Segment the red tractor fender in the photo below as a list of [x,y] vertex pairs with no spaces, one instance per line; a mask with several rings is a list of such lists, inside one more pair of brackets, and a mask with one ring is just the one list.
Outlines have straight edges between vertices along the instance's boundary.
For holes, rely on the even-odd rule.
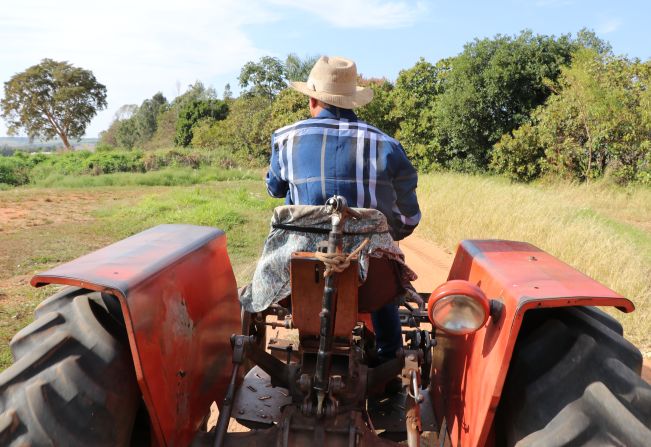
[[126,327],[136,375],[151,421],[155,444],[169,446],[188,446],[214,401],[222,402],[231,372],[231,356],[230,335],[240,331],[240,310],[235,279],[227,252],[225,233],[214,228],[186,225],[160,225],[35,276],[30,283],[37,287],[49,284],[64,284],[112,294],[119,299]]
[[466,280],[480,287],[490,300],[495,300],[492,307],[496,309],[483,327],[473,334],[457,337],[437,330],[438,344],[433,353],[431,399],[439,423],[445,418],[453,446],[481,446],[493,444],[492,427],[516,340],[526,311],[539,308],[575,306],[614,306],[627,313],[635,310],[632,302],[547,253],[528,243],[498,240],[467,240],[460,243],[455,256],[448,280]]

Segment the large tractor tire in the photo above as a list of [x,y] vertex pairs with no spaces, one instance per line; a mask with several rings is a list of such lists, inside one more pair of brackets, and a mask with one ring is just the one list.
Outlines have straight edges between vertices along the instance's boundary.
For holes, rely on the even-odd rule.
[[579,308],[528,311],[515,349],[497,417],[498,444],[513,446],[586,446],[598,445],[651,446],[651,387],[640,378],[642,357],[638,349],[622,337],[622,326],[614,319],[596,308]]
[[76,288],[68,288],[42,302],[35,312],[35,321],[16,334],[10,344],[15,363],[0,374],[0,446],[122,446],[130,444],[135,417],[141,400],[118,300],[113,296]]

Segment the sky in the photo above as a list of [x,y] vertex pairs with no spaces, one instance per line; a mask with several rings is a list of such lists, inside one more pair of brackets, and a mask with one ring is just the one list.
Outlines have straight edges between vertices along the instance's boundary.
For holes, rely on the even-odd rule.
[[[363,76],[384,77],[394,81],[402,69],[410,68],[421,56],[431,62],[458,54],[469,40],[501,34],[515,35],[525,28],[540,34],[555,35],[575,33],[585,26],[610,42],[615,53],[645,60],[651,58],[651,1],[554,0],[431,0],[239,0],[95,0],[23,0],[10,2],[3,0],[0,16],[0,81],[3,85],[15,74],[47,58],[65,61],[93,71],[97,79],[107,87],[108,107],[94,118],[86,132],[86,137],[95,137],[109,126],[117,109],[124,104],[139,104],[160,90],[170,101],[198,79],[221,94],[227,82],[238,93],[238,74],[243,63],[268,55],[283,59],[291,52],[303,57],[318,54],[338,55],[354,59]],[[7,136],[5,123],[0,119],[0,136]]]

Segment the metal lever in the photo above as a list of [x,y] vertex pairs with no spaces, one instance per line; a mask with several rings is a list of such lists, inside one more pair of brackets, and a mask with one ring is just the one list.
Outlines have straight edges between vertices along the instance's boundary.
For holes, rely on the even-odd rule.
[[[319,348],[317,355],[313,387],[316,392],[317,402],[316,411],[317,417],[325,416],[325,398],[329,389],[329,375],[331,363],[334,324],[336,316],[336,298],[337,290],[335,284],[335,274],[326,276],[320,316],[320,325]],[[334,196],[325,201],[326,212],[331,215],[331,230],[328,237],[327,253],[341,253],[343,249],[343,231],[345,220],[349,217],[361,217],[359,213],[349,208],[346,199],[342,196]]]
[[235,393],[237,376],[243,361],[246,348],[251,341],[252,336],[236,335],[231,335],[231,342],[233,349],[233,368],[231,377],[219,416],[216,427],[216,434],[214,447],[222,447],[227,430],[231,414],[233,401]]

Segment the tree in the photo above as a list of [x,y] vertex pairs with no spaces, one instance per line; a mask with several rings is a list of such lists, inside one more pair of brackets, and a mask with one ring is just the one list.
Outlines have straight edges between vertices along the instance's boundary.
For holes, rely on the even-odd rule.
[[232,99],[233,97],[233,93],[231,89],[230,83],[227,83],[224,88],[223,95],[223,99],[224,101],[228,101]]
[[177,135],[177,122],[182,108],[187,104],[195,100],[209,100],[216,99],[216,93],[214,89],[210,87],[206,88],[201,81],[197,81],[193,84],[188,86],[188,88],[182,95],[178,96],[167,106],[161,109],[158,115],[156,129],[150,140],[143,144],[143,148],[150,149],[173,146],[175,143]]
[[117,140],[117,136],[121,121],[117,119],[114,119],[106,130],[100,132],[99,137],[101,145],[107,147],[115,147],[118,145]]
[[84,134],[87,126],[98,111],[106,108],[106,87],[98,82],[91,71],[76,67],[66,62],[59,62],[49,59],[43,59],[40,64],[35,65],[20,73],[15,74],[5,85],[5,98],[1,101],[2,115],[8,125],[8,134],[15,135],[23,128],[31,139],[36,138],[51,139],[58,135],[67,149],[72,149],[69,139],[74,138],[81,138]]
[[502,138],[494,147],[492,154],[491,167],[493,170],[506,176],[513,181],[528,182],[538,178],[541,174],[543,169],[545,158],[545,149],[540,140],[540,133],[539,128],[531,123],[525,123],[524,125],[514,130],[512,134],[507,133]]
[[588,181],[610,172],[619,184],[637,180],[645,183],[651,174],[651,122],[649,118],[649,92],[651,88],[651,63],[642,63],[584,48],[576,52],[571,66],[562,69],[562,74],[554,85],[554,94],[534,112],[531,125],[525,124],[511,136],[505,135],[495,148],[493,155],[493,167],[498,171],[518,180],[530,180],[543,173],[547,173],[576,180]]
[[492,147],[504,134],[512,131],[529,120],[530,113],[547,99],[552,92],[548,80],[554,81],[560,75],[562,67],[569,64],[576,47],[568,35],[557,38],[552,36],[534,35],[529,31],[525,31],[514,37],[498,35],[491,39],[476,40],[466,45],[460,55],[450,60],[450,69],[442,84],[442,92],[437,101],[435,116],[436,126],[439,132],[438,142],[446,157],[446,165],[453,163],[463,165],[465,169],[486,169]]
[[309,117],[308,100],[306,96],[292,89],[285,89],[278,94],[271,104],[265,97],[247,95],[240,97],[229,102],[229,113],[227,118],[221,122],[210,119],[205,119],[193,127],[193,133],[192,146],[207,148],[224,148],[228,151],[255,163],[267,163],[270,155],[270,141],[272,132],[279,128]]
[[612,47],[610,43],[598,37],[595,32],[586,28],[582,28],[577,34],[575,41],[578,47],[593,50],[598,54],[604,56],[613,56]]
[[191,143],[193,135],[192,128],[196,123],[205,118],[211,118],[215,120],[223,120],[228,114],[228,106],[224,101],[215,99],[203,100],[196,99],[186,103],[180,110],[176,126],[176,132],[175,143],[180,146],[186,147]]
[[440,155],[439,137],[434,115],[437,99],[442,91],[442,83],[449,69],[449,60],[445,59],[434,65],[421,58],[412,68],[401,71],[391,94],[394,106],[390,116],[393,121],[400,123],[396,135],[403,145],[414,165],[420,169],[425,170],[441,165],[444,160]]
[[271,100],[282,90],[288,86],[285,80],[285,68],[281,61],[277,58],[267,56],[263,56],[258,63],[250,61],[245,64],[242,68],[238,79],[241,87],[247,89],[246,93],[250,95],[256,95],[265,97]]
[[285,60],[285,76],[288,81],[307,81],[310,72],[320,56],[319,55],[307,56],[302,59],[294,53],[290,53]]
[[118,121],[128,119],[132,117],[136,112],[138,110],[138,106],[135,104],[125,104],[118,108],[114,115],[114,121]]
[[643,96],[651,86],[651,76],[644,64],[624,58],[600,54],[592,50],[585,49],[578,52],[571,67],[565,68],[559,81],[560,89],[540,112],[540,131],[544,138],[548,171],[571,176],[576,179],[587,181],[604,175],[607,169],[613,173],[617,182],[624,183],[635,180],[639,172],[647,170],[649,166],[644,166],[650,150],[651,128],[645,117],[646,109]]
[[122,105],[115,114],[115,118],[107,130],[100,133],[100,142],[108,146],[130,149],[137,145],[141,146],[151,140],[158,127],[158,116],[167,109],[168,105],[167,101],[162,93],[158,92],[149,99],[144,100],[140,106],[132,105]]
[[167,108],[168,104],[167,100],[161,92],[158,92],[149,99],[144,100],[133,116],[138,137],[138,141],[142,143],[149,141],[157,130],[157,119],[159,114]]
[[357,114],[360,119],[374,126],[391,136],[395,136],[399,123],[397,119],[391,114],[395,107],[393,93],[394,85],[385,78],[378,79],[376,78],[366,79],[359,77],[359,83],[362,86],[369,86],[373,91],[373,99],[371,102],[357,110]]
[[213,122],[202,120],[197,125],[197,133],[192,141],[193,146],[215,148],[220,147],[251,161],[263,160],[268,161],[270,146],[270,132],[268,127],[270,122],[272,105],[266,97],[254,95],[245,95],[233,100],[229,105],[229,113],[225,120]]
[[[298,121],[306,119],[310,117],[309,105],[309,100],[307,96],[293,89],[288,88],[280,92],[275,99],[271,107],[270,116],[265,127],[265,134],[269,144],[264,148],[267,149],[270,147],[270,139],[273,132],[278,129]],[[266,152],[265,157],[270,156],[270,153]]]
[[115,138],[116,144],[119,147],[127,149],[131,149],[135,146],[139,139],[139,136],[137,130],[136,123],[133,117],[117,122]]
[[203,83],[197,80],[194,84],[188,85],[188,89],[182,94],[176,97],[172,102],[170,108],[176,110],[184,107],[186,104],[195,100],[210,100],[217,99],[216,91],[211,87],[205,87]]

